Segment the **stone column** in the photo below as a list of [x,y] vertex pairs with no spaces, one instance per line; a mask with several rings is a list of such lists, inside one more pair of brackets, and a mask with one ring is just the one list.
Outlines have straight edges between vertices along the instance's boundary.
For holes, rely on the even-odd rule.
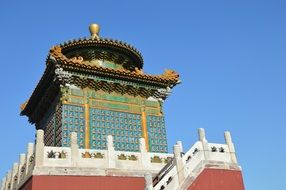
[[179,184],[182,184],[184,181],[186,176],[185,173],[184,168],[184,164],[182,158],[182,154],[181,156],[182,151],[181,146],[179,144],[175,144],[173,148],[174,154],[174,162],[176,166],[177,170],[178,177],[179,181]]
[[18,177],[17,184],[19,184],[21,180],[21,170],[22,166],[25,164],[26,155],[24,154],[20,154],[19,159],[19,164],[18,173]]
[[238,164],[237,159],[235,151],[234,145],[232,141],[231,135],[229,131],[225,131],[227,132],[224,132],[225,141],[229,148],[231,159],[232,163]]
[[38,129],[40,130],[37,130],[36,137],[35,155],[35,166],[38,167],[43,166],[44,162],[44,155],[45,157],[44,150],[44,131],[42,129]]
[[141,156],[141,164],[143,169],[147,169],[149,167],[150,159],[148,159],[148,153],[146,147],[145,139],[144,138],[140,138],[139,141],[140,144],[139,145]]
[[71,156],[70,154],[72,166],[77,166],[80,154],[79,156],[79,149],[77,141],[77,134],[76,132],[72,132],[70,138],[71,142],[70,144],[71,152]]
[[148,173],[144,175],[145,181],[145,190],[153,190],[153,182],[151,173]]
[[203,148],[204,158],[206,160],[210,159],[209,158],[209,152],[208,141],[206,139],[205,130],[203,128],[199,128],[198,131],[199,136],[199,140],[201,143]]
[[113,136],[109,135],[107,137],[107,162],[108,168],[115,168],[115,151],[113,143]]

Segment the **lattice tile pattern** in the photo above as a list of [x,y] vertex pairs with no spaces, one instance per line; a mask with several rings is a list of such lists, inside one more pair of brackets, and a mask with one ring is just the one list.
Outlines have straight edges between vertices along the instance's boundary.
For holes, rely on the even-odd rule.
[[167,151],[167,143],[165,126],[164,117],[160,116],[147,116],[148,135],[149,144],[149,148],[150,152],[162,152],[166,153]]
[[116,150],[125,151],[139,151],[139,140],[142,136],[142,126],[141,115],[137,114],[121,112],[105,110],[96,109],[91,107],[90,112],[90,118],[91,138],[90,140],[91,144],[91,148],[96,149],[106,149],[106,139],[107,135],[112,135],[114,138],[114,145]]
[[85,130],[85,121],[84,117],[85,113],[84,111],[84,107],[71,105],[63,105],[62,108],[62,126],[63,124],[62,131],[62,145],[65,146],[70,146],[70,133],[73,132],[77,132],[78,138],[78,144],[80,148],[84,148]]
[[47,123],[44,129],[45,133],[44,134],[44,144],[47,146],[52,146],[54,145],[54,141],[55,141],[54,137],[55,123],[56,125],[55,118],[55,113],[52,113],[47,120]]
[[53,145],[59,147],[62,146],[62,106],[60,103],[56,110],[56,114],[55,117],[56,121],[55,128],[55,145]]

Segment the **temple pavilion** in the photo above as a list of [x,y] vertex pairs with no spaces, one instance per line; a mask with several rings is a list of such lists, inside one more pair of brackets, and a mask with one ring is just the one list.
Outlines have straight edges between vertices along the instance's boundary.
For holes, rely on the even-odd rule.
[[27,153],[20,155],[19,162],[14,164],[12,168],[3,179],[1,190],[17,189],[26,190],[49,190],[53,189],[84,190],[98,189],[103,190],[115,189],[150,190],[160,190],[164,189],[177,190],[185,189],[194,190],[230,190],[244,190],[240,166],[238,164],[234,146],[229,132],[225,132],[225,144],[208,143],[204,130],[200,128],[198,141],[188,150],[184,151],[182,142],[178,141],[174,146],[173,153],[168,153],[165,121],[163,109],[163,103],[170,94],[173,87],[180,83],[179,74],[172,70],[165,70],[162,74],[156,75],[146,74],[143,69],[143,58],[140,52],[132,46],[122,41],[104,38],[99,35],[100,28],[96,23],[89,26],[91,36],[64,42],[51,48],[46,59],[46,67],[42,76],[29,99],[21,107],[21,115],[27,116],[30,123],[36,127],[36,144],[28,143]]

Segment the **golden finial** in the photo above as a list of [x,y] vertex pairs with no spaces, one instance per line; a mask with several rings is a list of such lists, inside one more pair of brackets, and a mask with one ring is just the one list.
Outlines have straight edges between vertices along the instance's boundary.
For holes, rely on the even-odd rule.
[[92,40],[93,39],[99,39],[99,35],[100,27],[98,24],[91,24],[89,27],[90,32]]

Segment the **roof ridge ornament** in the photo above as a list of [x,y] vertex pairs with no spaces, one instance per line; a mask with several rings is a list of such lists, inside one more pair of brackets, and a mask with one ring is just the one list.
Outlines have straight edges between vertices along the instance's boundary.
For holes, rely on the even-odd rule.
[[100,26],[97,24],[90,24],[89,29],[91,35],[91,39],[94,39],[99,40],[100,38],[99,39]]

